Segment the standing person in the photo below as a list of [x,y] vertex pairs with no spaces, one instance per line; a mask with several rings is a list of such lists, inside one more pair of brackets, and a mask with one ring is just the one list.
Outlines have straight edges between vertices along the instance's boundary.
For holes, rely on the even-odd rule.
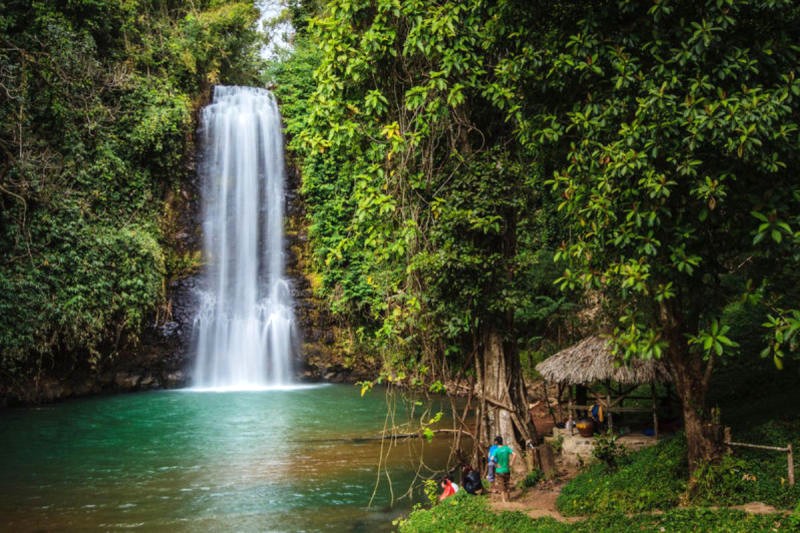
[[495,472],[496,476],[502,483],[501,488],[503,501],[507,502],[509,498],[510,486],[510,473],[515,459],[515,455],[511,447],[503,444],[503,440],[501,436],[497,436],[494,441],[498,446],[494,452],[494,456],[497,462],[497,466]]
[[499,447],[497,444],[492,444],[488,451],[487,474],[487,479],[491,484],[495,484],[495,471],[497,464],[494,454],[495,450]]

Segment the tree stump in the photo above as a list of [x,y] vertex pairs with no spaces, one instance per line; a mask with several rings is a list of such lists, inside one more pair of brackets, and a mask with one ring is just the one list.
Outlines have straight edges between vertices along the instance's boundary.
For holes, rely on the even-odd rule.
[[550,478],[555,475],[556,471],[553,449],[549,444],[542,444],[536,447],[535,447],[538,466],[546,478]]

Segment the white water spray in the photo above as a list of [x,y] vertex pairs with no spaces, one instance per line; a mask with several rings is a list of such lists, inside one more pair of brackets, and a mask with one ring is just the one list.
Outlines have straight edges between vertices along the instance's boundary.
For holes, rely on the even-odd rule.
[[284,258],[283,222],[285,172],[280,117],[274,96],[266,90],[248,87],[218,87],[214,91],[213,103],[202,110],[200,138],[202,153],[200,168],[204,199],[204,245],[207,263],[207,292],[203,295],[201,308],[195,321],[198,338],[194,388],[222,390],[260,389],[289,384],[293,349],[295,344],[295,330],[290,289],[283,272]]

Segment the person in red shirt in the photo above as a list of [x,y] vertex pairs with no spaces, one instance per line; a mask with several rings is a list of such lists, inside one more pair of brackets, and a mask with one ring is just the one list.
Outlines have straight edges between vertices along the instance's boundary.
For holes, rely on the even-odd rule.
[[439,497],[440,501],[456,493],[459,489],[458,485],[450,480],[449,476],[445,476],[441,482],[441,486],[443,490]]

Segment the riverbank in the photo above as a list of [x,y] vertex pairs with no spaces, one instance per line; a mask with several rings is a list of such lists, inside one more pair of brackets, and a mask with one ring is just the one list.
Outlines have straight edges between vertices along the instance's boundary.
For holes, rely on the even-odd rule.
[[[416,510],[409,518],[396,522],[399,533],[424,533],[449,531],[493,533],[504,533],[510,531],[517,533],[585,533],[633,531],[656,533],[693,533],[697,531],[740,533],[795,531],[800,527],[800,515],[777,512],[751,512],[737,508],[717,508],[697,507],[677,508],[664,511],[640,513],[599,513],[586,517],[564,517],[545,508],[548,503],[529,506],[524,505],[520,502],[509,502],[500,510],[487,498],[456,495],[428,511]],[[530,494],[551,502],[552,496],[531,490]]]
[[[399,524],[401,533],[450,531],[523,532],[628,531],[669,532],[720,531],[738,532],[797,531],[800,526],[800,487],[789,485],[786,479],[786,456],[742,449],[725,456],[720,465],[708,468],[698,473],[697,491],[691,497],[686,494],[688,474],[685,460],[686,442],[680,433],[638,452],[627,453],[619,459],[617,468],[610,468],[600,462],[572,468],[558,458],[556,478],[523,489],[518,482],[507,503],[496,494],[480,497],[463,496],[446,500],[426,510],[417,510]],[[751,419],[748,431],[739,428],[743,440],[758,442],[766,441],[800,443],[800,422],[793,414],[776,414],[756,425]]]

